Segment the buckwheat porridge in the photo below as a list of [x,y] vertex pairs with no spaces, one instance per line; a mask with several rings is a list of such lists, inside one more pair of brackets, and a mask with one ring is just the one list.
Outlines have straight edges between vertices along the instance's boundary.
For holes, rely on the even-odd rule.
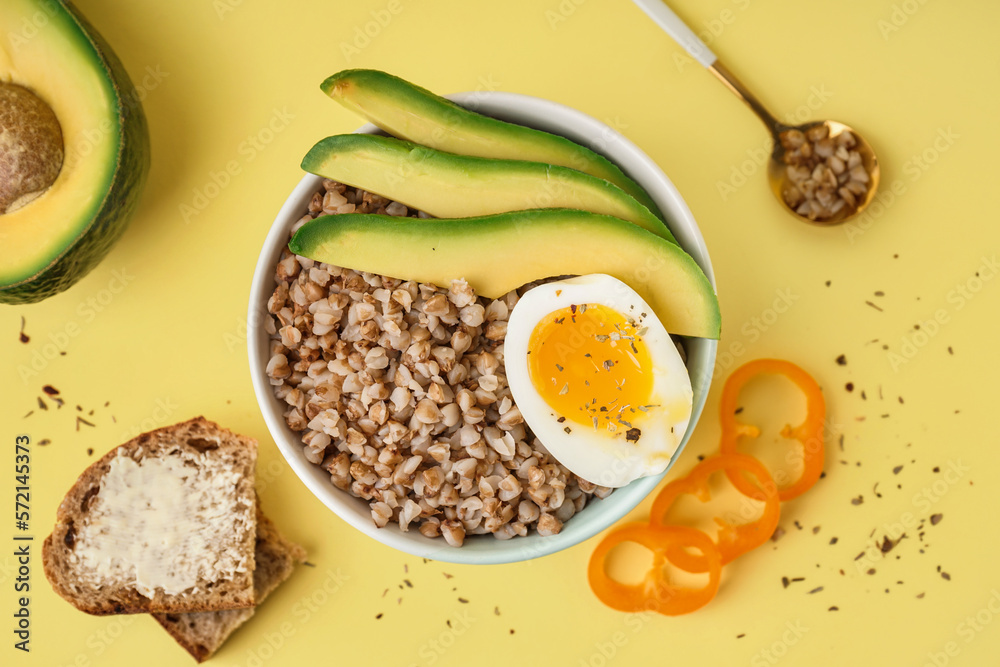
[[[498,540],[525,535],[533,528],[541,535],[553,535],[593,497],[605,498],[612,490],[586,482],[555,461],[528,429],[511,398],[504,373],[503,346],[509,312],[519,298],[515,291],[495,300],[479,298],[463,280],[455,280],[449,289],[339,268],[294,255],[286,248],[274,270],[277,286],[269,301],[265,325],[270,337],[270,359],[266,370],[276,396],[287,404],[284,417],[291,430],[300,433],[306,458],[329,472],[333,485],[368,502],[377,527],[396,522],[403,531],[414,529],[429,537],[442,536],[452,546],[461,546],[467,535],[492,533]],[[327,180],[313,196],[306,214],[291,230],[320,215],[357,212],[407,216],[423,215],[396,202]]]

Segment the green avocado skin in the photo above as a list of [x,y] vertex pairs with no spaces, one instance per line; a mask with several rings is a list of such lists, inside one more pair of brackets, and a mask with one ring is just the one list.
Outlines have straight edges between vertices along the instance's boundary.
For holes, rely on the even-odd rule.
[[99,210],[90,223],[54,261],[30,279],[0,290],[0,303],[24,304],[37,302],[66,290],[90,272],[108,253],[124,232],[138,205],[150,169],[150,140],[147,122],[135,88],[123,65],[106,41],[71,3],[58,0],[58,4],[66,11],[92,45],[102,62],[103,67],[116,92],[120,119],[120,131],[118,161],[110,187]]

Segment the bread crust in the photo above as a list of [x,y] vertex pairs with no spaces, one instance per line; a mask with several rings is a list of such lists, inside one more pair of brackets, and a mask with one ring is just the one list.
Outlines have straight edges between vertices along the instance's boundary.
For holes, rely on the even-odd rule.
[[[153,613],[153,618],[186,650],[200,663],[211,657],[235,631],[253,615],[256,608],[251,608],[203,613],[181,614]],[[286,539],[263,513],[258,506],[254,582],[255,595],[258,605],[291,574],[296,563],[304,562],[307,554],[302,547]]]
[[[199,416],[191,420],[145,433],[113,449],[96,461],[82,473],[59,505],[55,528],[43,544],[42,557],[44,571],[55,592],[82,611],[96,615],[160,612],[199,612],[252,607],[255,603],[253,587],[256,499],[254,491],[254,475],[258,446],[254,439],[233,433]],[[240,509],[249,512],[252,527],[239,547],[247,556],[247,569],[230,581],[214,582],[194,593],[185,592],[171,596],[158,588],[150,599],[130,587],[117,584],[95,590],[75,584],[75,572],[69,556],[75,546],[76,526],[87,514],[113,459],[122,453],[137,460],[160,455],[168,455],[172,448],[188,449],[200,452],[215,450],[221,455],[231,457],[241,473],[236,492]]]

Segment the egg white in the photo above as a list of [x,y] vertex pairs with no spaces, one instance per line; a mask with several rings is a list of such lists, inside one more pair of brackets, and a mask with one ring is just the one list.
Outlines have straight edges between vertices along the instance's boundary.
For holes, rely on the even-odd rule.
[[[608,487],[621,487],[640,477],[658,474],[665,469],[685,434],[691,414],[693,395],[689,375],[677,349],[660,321],[646,302],[630,287],[614,277],[602,274],[591,274],[542,285],[531,289],[518,301],[510,315],[504,346],[504,357],[508,384],[515,402],[530,429],[552,456],[576,475],[592,483]],[[641,339],[649,351],[652,363],[652,393],[646,403],[655,406],[629,414],[628,421],[642,432],[637,441],[627,442],[623,428],[615,435],[606,430],[583,426],[570,419],[559,422],[560,417],[532,384],[528,363],[530,338],[536,326],[548,313],[580,304],[600,304],[640,323],[636,326],[647,328]]]

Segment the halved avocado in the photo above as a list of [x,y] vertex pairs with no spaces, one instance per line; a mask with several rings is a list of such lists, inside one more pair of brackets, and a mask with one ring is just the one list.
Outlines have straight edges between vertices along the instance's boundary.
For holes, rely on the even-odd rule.
[[318,261],[407,280],[414,280],[449,287],[453,279],[464,278],[480,294],[492,299],[532,281],[555,276],[606,273],[628,284],[649,303],[670,333],[716,339],[720,336],[720,310],[713,287],[698,265],[680,247],[633,224],[617,218],[569,209],[543,209],[460,219],[414,219],[371,214],[346,214],[322,216],[301,226],[288,245],[293,252]]
[[661,213],[647,193],[608,159],[589,149],[560,136],[488,117],[465,108],[403,79],[378,70],[355,69],[342,71],[326,79],[320,88],[332,98],[388,133],[403,139],[451,153],[490,158],[533,161],[572,168],[609,181],[624,190],[659,217]]
[[[3,0],[0,4],[0,87],[7,93],[0,96],[0,134],[15,138],[0,144],[0,174],[11,182],[18,179],[26,185],[8,188],[6,198],[12,205],[0,205],[0,303],[34,303],[68,288],[96,266],[122,234],[137,205],[150,165],[148,129],[136,90],[117,56],[74,6],[62,0]],[[51,158],[54,130],[38,118],[49,117],[37,105],[48,107],[61,135],[61,163],[55,170],[54,180],[37,177],[39,172],[52,171],[55,158]],[[37,158],[17,160],[15,154]]]
[[622,218],[672,242],[676,242],[666,225],[645,207],[618,187],[605,180],[568,168],[534,162],[473,157],[443,152],[397,139],[366,134],[335,135],[321,140],[307,154],[300,165],[305,171],[378,194],[441,218],[480,216],[535,208],[573,208]]

